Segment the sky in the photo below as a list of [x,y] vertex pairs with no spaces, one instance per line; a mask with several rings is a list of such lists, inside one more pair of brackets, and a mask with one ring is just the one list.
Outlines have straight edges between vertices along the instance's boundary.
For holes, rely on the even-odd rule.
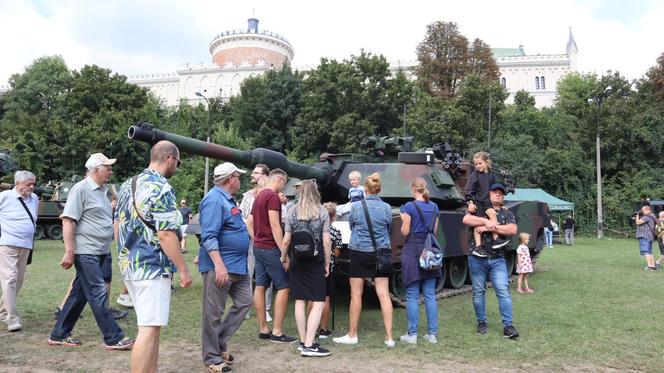
[[564,54],[570,26],[579,49],[578,67],[581,72],[602,74],[609,70],[618,71],[630,79],[642,77],[664,50],[664,0],[487,0],[375,1],[369,0],[303,1],[215,0],[0,0],[0,40],[3,52],[0,58],[0,85],[6,84],[11,74],[20,73],[37,58],[47,55],[62,55],[70,69],[79,69],[87,64],[95,64],[125,75],[145,73],[172,73],[186,64],[211,64],[209,44],[217,34],[227,30],[246,28],[248,17],[259,18],[259,28],[280,34],[289,40],[295,51],[292,66],[316,65],[322,57],[340,60],[359,54],[361,49],[376,54],[382,54],[389,60],[416,60],[415,49],[424,38],[427,25],[437,21],[456,21],[461,33],[470,39],[479,38],[495,48],[516,48],[522,44],[527,54]]

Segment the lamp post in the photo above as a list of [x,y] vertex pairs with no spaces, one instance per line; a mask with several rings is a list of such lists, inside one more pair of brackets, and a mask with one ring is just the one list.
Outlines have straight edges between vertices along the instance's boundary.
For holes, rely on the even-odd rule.
[[491,134],[492,104],[492,93],[493,92],[489,91],[488,114],[488,129],[487,146],[487,150],[490,154],[491,150],[490,149],[491,142],[490,144],[491,138]]
[[597,194],[597,239],[603,239],[603,219],[602,196],[601,160],[600,137],[601,109],[604,100],[612,90],[611,86],[607,86],[602,93],[588,99],[588,103],[591,104],[595,103],[597,106],[597,119],[596,142],[596,160]]
[[[207,105],[208,126],[207,129],[207,138],[206,140],[209,144],[210,140],[210,133],[211,119],[210,108],[210,104],[208,98],[199,91],[194,94],[204,99]],[[205,173],[204,180],[205,178],[204,189],[204,195],[208,193],[209,173],[209,157],[205,157]]]

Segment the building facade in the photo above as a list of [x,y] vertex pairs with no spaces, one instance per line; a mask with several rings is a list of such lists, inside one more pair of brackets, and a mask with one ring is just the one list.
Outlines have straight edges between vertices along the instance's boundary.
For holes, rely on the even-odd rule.
[[[163,99],[166,106],[176,106],[183,102],[190,104],[197,104],[205,100],[195,93],[199,92],[208,98],[216,97],[224,99],[239,94],[241,82],[248,78],[262,74],[268,69],[281,67],[285,63],[290,64],[294,56],[294,49],[287,39],[280,35],[264,30],[259,32],[257,19],[250,18],[246,29],[226,31],[218,35],[211,41],[209,48],[213,65],[186,65],[173,73],[163,74],[146,74],[129,76],[128,81],[151,90],[154,94]],[[500,83],[509,93],[508,102],[512,102],[515,94],[520,90],[525,90],[535,97],[537,107],[553,106],[558,81],[567,74],[577,70],[577,58],[578,50],[570,29],[565,54],[527,55],[522,45],[517,48],[496,48],[492,50],[500,71]],[[414,79],[413,71],[418,61],[392,61],[389,66],[392,73],[403,69],[408,76]],[[305,72],[317,66],[294,66],[297,70]]]

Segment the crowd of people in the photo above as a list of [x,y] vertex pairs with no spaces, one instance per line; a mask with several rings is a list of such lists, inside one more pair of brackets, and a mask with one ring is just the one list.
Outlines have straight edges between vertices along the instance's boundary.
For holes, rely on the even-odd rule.
[[[290,202],[282,196],[289,177],[284,171],[257,164],[251,174],[252,189],[244,193],[240,205],[235,199],[241,189],[241,176],[247,172],[226,161],[213,169],[214,187],[205,195],[199,206],[201,235],[197,263],[203,285],[202,310],[202,360],[211,372],[230,372],[235,359],[228,344],[254,305],[258,339],[275,343],[296,344],[301,356],[326,357],[332,352],[316,341],[332,336],[328,327],[333,283],[331,276],[341,249],[341,233],[331,224],[340,214],[347,213],[350,230],[349,253],[350,306],[347,334],[332,339],[337,344],[358,344],[364,279],[373,278],[385,329],[384,342],[387,348],[394,347],[392,303],[389,292],[389,278],[393,271],[390,232],[393,224],[391,207],[380,198],[382,183],[380,173],[369,174],[362,185],[359,171],[349,173],[349,205],[323,204],[316,180],[298,181],[296,198]],[[131,350],[131,372],[156,372],[161,328],[168,324],[173,274],[179,273],[179,286],[186,288],[192,285],[192,276],[182,254],[187,249],[183,229],[193,214],[183,199],[178,206],[174,190],[168,181],[181,164],[178,147],[165,140],[152,146],[148,168],[121,184],[114,207],[106,194],[114,160],[96,152],[87,161],[88,176],[72,188],[62,216],[65,252],[60,264],[64,269],[75,268],[76,274],[47,342],[53,346],[79,346],[82,342],[71,335],[83,307],[89,303],[107,350]],[[503,206],[505,188],[492,177],[490,160],[485,152],[474,155],[475,170],[465,191],[469,210],[462,220],[469,228],[469,266],[471,271],[473,304],[477,321],[477,334],[488,333],[485,295],[489,279],[497,295],[504,337],[516,338],[519,334],[513,323],[512,306],[504,253],[510,237],[518,234],[514,215]],[[397,227],[406,240],[401,256],[402,277],[406,292],[408,328],[398,341],[410,344],[418,343],[420,294],[423,298],[428,328],[421,339],[435,345],[439,330],[435,286],[441,275],[440,267],[423,265],[423,252],[438,228],[439,207],[430,200],[426,180],[417,177],[409,183],[413,200],[400,207],[402,227]],[[0,304],[0,316],[11,332],[22,329],[15,302],[32,249],[38,199],[33,193],[35,175],[24,170],[15,174],[15,189],[0,193],[1,234],[0,239],[0,280],[3,294]],[[119,297],[134,306],[138,328],[135,340],[124,335],[108,306],[112,270],[110,248],[114,235],[117,240],[119,270],[126,288]],[[533,271],[527,248],[529,235],[520,235],[518,291],[530,292],[527,274]],[[297,338],[286,333],[283,326],[289,299],[293,299]],[[233,305],[225,307],[230,296]],[[273,317],[268,313],[272,304]]]

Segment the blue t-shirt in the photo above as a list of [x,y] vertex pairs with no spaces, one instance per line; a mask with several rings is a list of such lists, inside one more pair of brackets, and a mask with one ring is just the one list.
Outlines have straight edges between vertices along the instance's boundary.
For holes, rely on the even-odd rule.
[[351,187],[349,190],[348,197],[350,201],[351,202],[355,202],[360,201],[365,198],[364,197],[364,188],[360,186],[356,186],[358,187]]
[[[439,209],[437,205],[432,202],[415,201],[417,200],[406,203],[401,206],[400,212],[407,214],[411,217],[411,223],[410,228],[411,234],[418,236],[423,236],[428,233],[432,218],[437,218],[439,213]],[[415,202],[420,209],[421,209],[426,221],[422,221],[421,217],[417,209],[414,205]]]
[[229,273],[241,275],[247,275],[247,259],[249,243],[249,236],[240,210],[237,206],[232,196],[222,188],[215,186],[202,200],[199,209],[200,216],[201,244],[199,251],[199,269],[201,273],[214,270],[214,265],[208,253],[214,250],[218,251]]

